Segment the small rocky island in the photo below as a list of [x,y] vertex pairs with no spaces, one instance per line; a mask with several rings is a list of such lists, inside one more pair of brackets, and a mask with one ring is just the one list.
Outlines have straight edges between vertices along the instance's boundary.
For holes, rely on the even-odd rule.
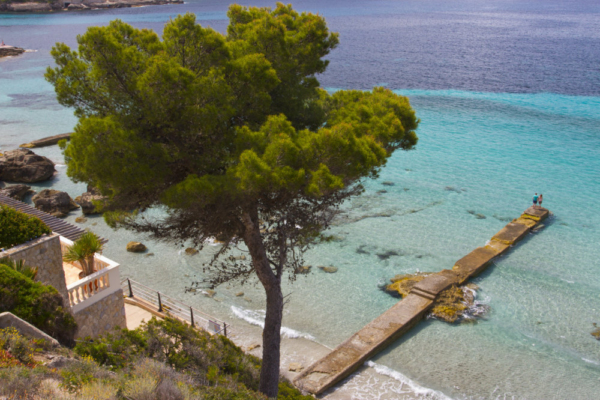
[[[25,50],[22,48],[0,44],[0,58],[5,57],[12,56],[16,56],[22,54]],[[0,11],[3,4],[4,3],[0,3]]]
[[42,1],[38,0],[28,1],[9,0],[5,2],[0,2],[0,12],[37,12],[54,11],[77,10],[95,9],[116,8],[136,7],[152,5],[177,4],[182,4],[184,0],[58,0]]

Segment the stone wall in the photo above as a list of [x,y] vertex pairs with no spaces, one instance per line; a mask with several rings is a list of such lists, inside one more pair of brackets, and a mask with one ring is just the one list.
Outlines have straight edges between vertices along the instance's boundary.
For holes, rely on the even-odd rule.
[[36,281],[52,286],[57,289],[66,301],[65,305],[68,306],[69,300],[63,267],[62,255],[59,234],[52,233],[51,235],[46,235],[21,245],[12,248],[0,253],[0,258],[7,257],[14,260],[24,260],[25,265],[38,268],[38,274]]
[[34,326],[16,316],[9,312],[0,313],[0,329],[12,327],[18,330],[21,334],[33,337],[34,338],[43,339],[50,343],[51,345],[55,346],[59,346],[59,342]]
[[126,328],[126,320],[123,295],[123,292],[121,289],[97,302],[74,314],[75,319],[79,327],[78,331],[76,335],[76,339],[80,339],[89,336],[94,338],[106,332],[112,331],[116,327]]

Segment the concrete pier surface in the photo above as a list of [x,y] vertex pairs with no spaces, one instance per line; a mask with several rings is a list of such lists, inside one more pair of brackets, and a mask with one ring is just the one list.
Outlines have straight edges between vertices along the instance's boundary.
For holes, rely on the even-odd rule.
[[18,147],[27,148],[33,148],[44,147],[53,145],[57,144],[62,139],[69,140],[72,133],[65,133],[44,138],[27,143],[21,145]]
[[327,390],[359,368],[362,364],[396,340],[422,319],[433,305],[440,293],[453,285],[461,285],[484,270],[494,258],[505,252],[545,219],[550,214],[547,209],[533,205],[519,217],[508,224],[501,230],[483,247],[478,248],[456,262],[452,269],[446,269],[436,274],[428,276],[413,287],[408,295],[392,307],[322,358],[311,365],[295,378],[294,383],[299,389],[315,394],[320,394]]

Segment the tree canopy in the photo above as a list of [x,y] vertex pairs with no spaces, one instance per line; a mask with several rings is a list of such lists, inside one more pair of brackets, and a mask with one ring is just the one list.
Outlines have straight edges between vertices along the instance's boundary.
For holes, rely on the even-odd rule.
[[[322,16],[294,11],[291,6],[278,3],[274,9],[231,5],[228,14],[230,22],[226,35],[197,24],[193,14],[178,16],[166,24],[161,38],[151,30],[137,29],[117,19],[105,27],[91,27],[79,38],[76,52],[60,42],[51,51],[58,67],[48,69],[46,77],[55,87],[59,103],[74,108],[79,121],[64,153],[71,179],[93,185],[110,198],[108,209],[131,213],[106,215],[111,224],[149,233],[163,241],[190,242],[199,247],[211,236],[225,242],[219,254],[225,254],[233,243],[244,242],[251,256],[251,262],[231,264],[226,262],[214,265],[213,285],[256,273],[267,294],[267,315],[265,320],[261,390],[270,397],[276,395],[279,370],[279,336],[282,309],[281,280],[286,270],[293,275],[304,250],[329,223],[337,206],[350,196],[360,193],[362,179],[375,176],[396,149],[410,150],[416,143],[417,118],[407,99],[381,87],[370,92],[352,90],[329,93],[320,88],[316,75],[324,72],[329,62],[323,59],[338,43],[338,35],[329,31]],[[147,218],[143,212],[153,206],[166,210],[163,218]]]

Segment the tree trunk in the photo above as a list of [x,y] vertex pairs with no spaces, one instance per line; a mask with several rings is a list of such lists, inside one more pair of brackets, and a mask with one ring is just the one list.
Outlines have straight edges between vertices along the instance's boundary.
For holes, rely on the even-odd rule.
[[275,274],[270,266],[260,232],[257,211],[243,214],[243,221],[245,226],[244,241],[248,248],[251,255],[254,268],[265,290],[267,298],[265,324],[263,330],[263,358],[260,376],[259,391],[269,398],[276,398],[278,393],[280,362],[280,335],[283,307],[283,300],[280,277]]
[[263,329],[263,357],[260,378],[259,391],[271,398],[276,398],[278,393],[278,389],[280,370],[280,353],[281,335],[280,335],[282,320],[283,302],[283,298],[280,286],[266,290],[267,298],[265,325]]
[[94,255],[92,254],[91,256],[87,256],[86,259],[86,266],[85,275],[88,276],[94,273]]

